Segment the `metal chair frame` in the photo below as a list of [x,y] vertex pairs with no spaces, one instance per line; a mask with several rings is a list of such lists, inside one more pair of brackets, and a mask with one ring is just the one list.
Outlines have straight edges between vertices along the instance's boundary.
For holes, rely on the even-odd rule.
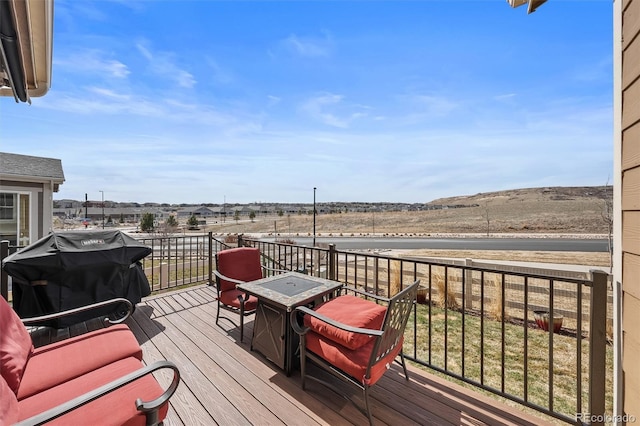
[[[295,332],[300,335],[300,361],[302,389],[305,389],[306,379],[308,378],[324,385],[355,405],[368,419],[371,426],[373,422],[369,400],[369,389],[372,385],[367,384],[372,368],[401,343],[405,328],[410,314],[414,307],[420,280],[416,280],[414,283],[391,298],[387,298],[349,287],[343,287],[343,289],[361,294],[378,302],[387,304],[387,310],[383,324],[380,330],[351,327],[345,324],[335,321],[305,306],[297,307],[291,314],[291,323]],[[306,335],[310,328],[304,326],[302,320],[303,315],[310,315],[342,330],[371,336],[376,339],[367,366],[364,380],[360,380],[351,376],[328,362],[318,355],[306,349]],[[334,376],[354,385],[363,391],[365,405],[364,410],[359,406],[345,393],[330,383],[320,378],[307,374],[306,369],[306,359],[308,359]],[[409,380],[403,352],[401,349],[399,355],[400,360],[395,359],[402,367],[406,380]]]
[[[249,298],[250,296],[246,294],[242,295],[238,295],[239,304],[239,308],[225,304],[220,301],[220,287],[221,289],[220,281],[223,280],[237,284],[242,284],[246,282],[244,281],[225,276],[216,269],[213,272],[216,278],[217,303],[218,307],[216,314],[216,324],[219,325],[220,313],[221,309],[240,314],[240,341],[243,342],[244,330],[244,317],[255,313],[257,309],[245,310],[245,303]],[[268,273],[276,273],[289,272],[285,270],[275,269],[267,267],[261,264],[263,278]],[[215,255],[216,265],[218,265],[218,253]]]

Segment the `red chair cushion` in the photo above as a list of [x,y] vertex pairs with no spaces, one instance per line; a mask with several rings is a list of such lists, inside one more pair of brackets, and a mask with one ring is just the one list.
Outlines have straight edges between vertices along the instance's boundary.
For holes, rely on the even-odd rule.
[[[54,420],[46,425],[145,425],[145,416],[136,409],[135,404],[136,399],[140,398],[144,401],[149,401],[161,395],[163,390],[151,374],[142,378],[91,402]],[[18,402],[19,410],[19,419],[22,420],[45,411],[117,379],[142,367],[142,363],[136,358],[130,357],[115,362]],[[160,409],[160,420],[165,419],[168,409],[168,403]]]
[[15,395],[18,392],[27,362],[33,351],[33,344],[29,334],[19,317],[4,298],[0,297],[0,373],[9,388]]
[[402,349],[403,339],[402,337],[393,350],[372,367],[369,378],[365,377],[366,371],[373,349],[375,342],[374,340],[355,350],[350,349],[314,332],[310,331],[306,334],[306,350],[310,351],[322,358],[330,364],[351,376],[361,383],[370,386],[374,385],[391,365]]
[[[245,282],[257,280],[263,278],[262,273],[262,269],[260,259],[260,252],[258,248],[240,247],[221,251],[217,253],[217,269],[224,276]],[[235,289],[237,283],[219,279],[220,291],[225,291]]]
[[17,398],[4,379],[0,375],[0,425],[12,425],[18,421],[18,403]]
[[[235,289],[231,290],[220,292],[219,301],[224,304],[235,307],[239,309],[240,305],[238,298],[239,295],[246,297],[242,291]],[[254,311],[257,307],[258,301],[257,297],[253,296],[249,296],[249,298],[245,301],[244,306],[245,311]]]
[[142,351],[133,333],[126,324],[118,324],[44,346],[35,349],[27,365],[17,395],[20,400],[70,380],[118,360],[130,357],[142,360]]
[[[344,295],[333,299],[319,306],[315,311],[338,322],[355,327],[379,330],[382,326],[386,312],[386,307],[379,305],[374,302],[351,295]],[[352,350],[356,350],[371,341],[372,337],[365,335],[346,331],[335,327],[309,315],[305,315],[304,320],[305,326],[309,327],[317,333]]]

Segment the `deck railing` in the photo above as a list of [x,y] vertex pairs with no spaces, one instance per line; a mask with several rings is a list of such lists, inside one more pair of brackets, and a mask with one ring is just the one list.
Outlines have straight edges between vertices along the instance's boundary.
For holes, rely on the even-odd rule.
[[[335,246],[313,247],[243,238],[239,236],[237,245],[259,247],[265,265],[277,269],[288,269],[335,280],[379,294],[393,295],[404,285],[420,278],[421,286],[412,319],[405,335],[405,355],[418,364],[569,423],[582,424],[611,411],[612,374],[609,338],[612,298],[608,285],[609,275],[598,270],[587,274],[521,271],[511,267],[483,266],[467,261],[460,264],[434,259],[403,258],[370,253],[337,250]],[[139,239],[152,248],[152,254],[143,260],[143,266],[153,290],[159,291],[201,282],[212,283],[215,253],[231,246],[209,234],[202,235],[143,238]],[[547,319],[562,316],[562,325],[554,332],[554,321],[548,319],[547,331],[543,330],[545,318],[540,312],[545,312]],[[6,298],[6,275],[3,271],[0,289]],[[4,242],[0,249],[0,260],[8,255],[8,248]]]
[[225,242],[215,238],[210,234],[163,237],[151,237],[139,238],[140,241],[152,249],[152,253],[143,259],[143,267],[150,283],[152,291],[160,291],[197,283],[211,282],[211,274],[214,255],[217,251],[231,247]]
[[[569,423],[583,424],[611,410],[612,368],[606,364],[612,350],[607,340],[612,298],[608,289],[609,274],[601,271],[593,271],[580,277],[576,274],[549,274],[520,272],[511,267],[504,271],[496,267],[469,266],[470,262],[458,264],[442,261],[402,258],[377,254],[338,250],[332,245],[314,248],[245,238],[238,243],[259,248],[268,266],[301,271],[339,281],[380,294],[393,295],[404,285],[420,278],[421,286],[410,327],[405,334],[405,354],[416,363]],[[552,321],[547,318],[556,318],[556,331]]]

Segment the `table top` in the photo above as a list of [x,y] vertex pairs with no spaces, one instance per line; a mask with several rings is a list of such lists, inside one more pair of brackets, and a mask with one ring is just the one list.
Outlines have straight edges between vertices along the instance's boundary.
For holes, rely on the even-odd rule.
[[343,286],[341,282],[311,276],[296,272],[288,272],[286,273],[277,275],[237,285],[238,289],[286,309],[290,311],[297,306],[303,305],[332,292]]

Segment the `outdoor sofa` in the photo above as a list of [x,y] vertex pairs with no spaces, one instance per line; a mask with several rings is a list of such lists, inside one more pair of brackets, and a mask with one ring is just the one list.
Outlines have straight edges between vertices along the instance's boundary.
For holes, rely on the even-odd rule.
[[[179,383],[179,369],[172,363],[165,360],[145,367],[142,361],[142,350],[130,329],[124,324],[117,324],[43,346],[35,348],[25,324],[29,320],[22,320],[4,299],[0,297],[0,425],[27,424],[77,424],[142,425],[160,424],[166,416],[168,409],[168,401]],[[173,381],[165,391],[151,373],[161,369],[172,369]],[[124,303],[131,307],[131,303],[125,299],[117,299],[116,303]],[[95,305],[103,307],[107,301]]]

